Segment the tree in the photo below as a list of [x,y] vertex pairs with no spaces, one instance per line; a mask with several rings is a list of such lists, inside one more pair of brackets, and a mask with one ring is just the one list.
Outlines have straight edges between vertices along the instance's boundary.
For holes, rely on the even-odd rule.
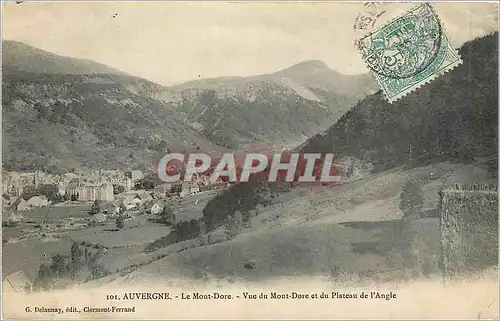
[[22,194],[22,198],[25,200],[29,200],[29,199],[37,194],[35,186],[29,185],[23,188]]
[[53,287],[54,285],[54,278],[52,270],[48,265],[42,264],[39,267],[38,275],[34,282],[34,289],[37,290],[47,290]]
[[166,152],[168,146],[166,141],[165,140],[161,140],[158,144],[156,148],[156,151],[161,152]]
[[100,212],[100,202],[99,200],[95,200],[91,208],[90,213],[92,215],[94,215]]
[[171,194],[179,194],[182,190],[182,184],[173,184],[170,191]]
[[138,190],[144,189],[145,190],[150,190],[154,189],[155,185],[155,181],[152,176],[146,176],[137,182],[134,186],[135,189]]
[[161,222],[165,224],[172,224],[173,215],[173,211],[171,207],[169,205],[165,204],[161,213],[160,214],[161,218]]
[[82,243],[82,244],[84,247],[83,259],[86,265],[87,264],[91,261],[91,256],[92,254],[85,245],[85,243]]
[[83,252],[77,242],[73,242],[70,253],[71,253],[71,255],[70,257],[72,262],[82,262],[83,256]]
[[228,216],[227,219],[225,226],[225,230],[226,234],[229,238],[233,238],[241,232],[241,230],[243,223],[243,217],[241,213],[241,211],[237,210],[234,214],[233,216]]
[[175,241],[178,242],[196,238],[200,235],[200,225],[198,221],[194,219],[190,220],[192,221],[184,221],[179,223],[174,226],[173,230],[173,234],[175,237]]
[[84,253],[77,242],[73,242],[70,253],[70,258],[69,269],[70,275],[73,279],[75,277],[79,270],[83,267],[84,263]]
[[106,267],[100,260],[105,254],[105,250],[102,249],[98,251],[93,253],[89,251],[87,251],[86,255],[87,257],[86,262],[91,274],[90,279],[95,279],[103,277],[110,274]]
[[52,257],[52,262],[50,266],[51,269],[53,273],[56,277],[59,277],[64,274],[64,273],[66,269],[66,260],[62,255],[58,254],[57,254]]
[[404,217],[409,217],[414,216],[419,217],[423,204],[423,197],[421,188],[419,183],[409,179],[403,187],[400,197],[399,209],[404,213]]
[[120,194],[124,192],[125,191],[125,187],[121,185],[118,185],[114,184],[113,187],[113,192],[116,196],[116,194]]
[[89,267],[92,279],[96,279],[104,277],[110,274],[106,267],[103,263],[95,263],[89,266]]
[[356,169],[354,165],[355,164],[350,164],[350,166],[348,166],[347,172],[346,174],[347,178],[351,178],[355,175],[356,171]]
[[262,202],[266,199],[265,195],[269,193],[269,189],[266,184],[261,184],[260,182],[256,182],[230,188],[209,201],[203,210],[203,216],[207,225],[207,231],[211,231],[219,226],[224,225],[228,216],[233,216],[236,210],[246,213]]
[[39,102],[36,102],[33,107],[37,112],[37,118],[40,119],[46,118],[49,114],[48,107],[44,106]]
[[40,185],[37,189],[37,194],[46,196],[49,201],[54,201],[56,202],[61,201],[61,197],[59,194],[59,189],[57,185],[53,184],[42,184],[44,185]]
[[120,230],[124,227],[124,218],[123,216],[119,216],[116,220],[116,227],[119,231]]

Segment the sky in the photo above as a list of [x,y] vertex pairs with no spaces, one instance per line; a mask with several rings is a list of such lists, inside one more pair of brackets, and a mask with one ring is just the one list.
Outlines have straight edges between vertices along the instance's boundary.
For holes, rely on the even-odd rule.
[[[359,14],[368,14],[364,3],[272,2],[233,3],[229,2],[52,2],[34,2],[27,0],[20,4],[3,2],[2,19],[2,36],[4,40],[16,40],[60,55],[95,60],[132,75],[148,79],[167,86],[199,78],[226,76],[246,76],[274,72],[306,60],[322,60],[332,69],[344,74],[356,74],[368,72],[353,43],[366,32],[355,31],[353,27]],[[463,3],[432,3],[448,35],[456,47],[471,39],[498,30],[498,8],[496,3]],[[417,4],[406,3],[383,3],[378,5],[379,10],[386,11],[374,25],[375,30]]]

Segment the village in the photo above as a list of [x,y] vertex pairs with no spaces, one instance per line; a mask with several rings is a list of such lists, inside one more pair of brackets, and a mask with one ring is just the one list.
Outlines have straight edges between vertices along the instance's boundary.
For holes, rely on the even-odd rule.
[[[4,273],[11,278],[20,278],[31,284],[38,277],[40,264],[51,259],[56,254],[67,252],[73,241],[93,249],[102,248],[109,249],[108,254],[114,255],[114,251],[122,251],[124,247],[138,255],[142,255],[144,246],[170,233],[171,226],[182,222],[200,218],[203,214],[203,208],[208,201],[230,185],[221,181],[210,185],[208,177],[200,176],[190,182],[166,183],[159,184],[139,170],[124,171],[116,170],[98,170],[100,171],[78,172],[54,175],[39,171],[31,172],[3,172],[3,214],[2,219],[4,252],[16,253],[20,260],[10,260],[4,264]],[[117,263],[117,270],[131,264],[127,259],[111,260]],[[171,213],[168,220],[161,220],[163,211]]]
[[210,184],[208,176],[198,175],[190,182],[168,183],[161,183],[156,185],[154,179],[145,177],[143,172],[139,170],[124,171],[116,170],[97,170],[99,171],[75,172],[58,175],[45,173],[41,171],[27,172],[9,172],[3,171],[3,207],[8,219],[12,221],[17,217],[16,213],[48,206],[63,206],[94,203],[99,205],[101,210],[94,214],[96,219],[115,216],[121,209],[130,210],[137,208],[141,205],[148,205],[150,213],[157,214],[161,209],[160,204],[162,200],[178,197],[182,198],[188,196],[210,191],[219,190],[229,185],[219,180],[214,184]]

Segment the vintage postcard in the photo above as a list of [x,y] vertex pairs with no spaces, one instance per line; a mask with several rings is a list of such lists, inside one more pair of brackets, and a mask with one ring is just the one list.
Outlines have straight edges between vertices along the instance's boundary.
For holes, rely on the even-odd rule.
[[2,317],[9,320],[60,319],[492,319],[499,318],[498,247],[498,2],[298,2],[68,1],[24,1],[2,1]]

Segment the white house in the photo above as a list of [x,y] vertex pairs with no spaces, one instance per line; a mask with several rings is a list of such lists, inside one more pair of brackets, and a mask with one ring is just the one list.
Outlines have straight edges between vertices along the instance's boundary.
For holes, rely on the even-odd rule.
[[198,184],[187,183],[183,183],[181,192],[180,193],[180,197],[185,197],[183,196],[195,194],[200,192],[200,188],[199,188]]
[[163,209],[163,206],[162,206],[158,204],[153,204],[151,208],[151,214],[156,215],[160,213]]
[[139,206],[143,203],[140,197],[136,196],[131,202],[131,204],[134,204],[135,206]]
[[43,195],[41,196],[34,196],[30,198],[27,202],[29,206],[34,207],[43,207],[48,206],[51,202],[47,200],[47,197]]
[[66,188],[68,184],[66,182],[60,181],[57,186],[58,186],[58,194],[62,196],[65,196],[66,192]]
[[190,189],[190,194],[195,194],[200,192],[200,188],[199,188],[198,184],[194,184],[196,185],[192,185]]

